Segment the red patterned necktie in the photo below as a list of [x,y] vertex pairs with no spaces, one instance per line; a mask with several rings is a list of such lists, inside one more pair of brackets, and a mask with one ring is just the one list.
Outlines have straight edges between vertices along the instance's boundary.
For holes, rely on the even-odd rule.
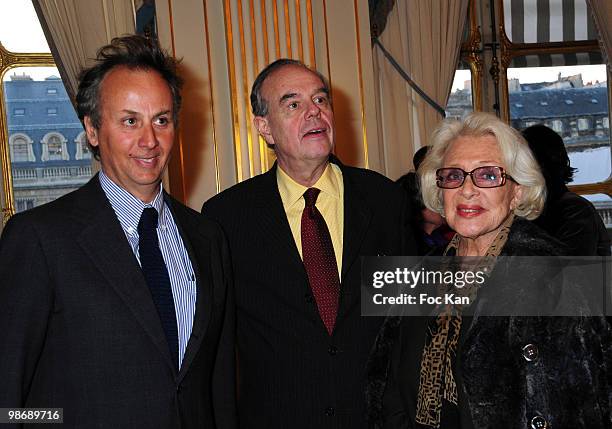
[[337,316],[340,284],[336,260],[329,230],[322,215],[315,205],[320,190],[316,188],[310,188],[304,193],[305,205],[301,220],[301,233],[303,261],[309,280],[310,285],[322,320],[326,327],[329,334],[332,334]]

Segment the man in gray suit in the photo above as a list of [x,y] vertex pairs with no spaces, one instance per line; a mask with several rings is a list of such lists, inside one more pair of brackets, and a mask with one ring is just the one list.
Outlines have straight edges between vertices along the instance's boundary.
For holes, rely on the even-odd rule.
[[138,36],[119,37],[99,51],[96,65],[81,74],[76,106],[94,153],[101,161],[101,172],[83,187],[51,203],[14,216],[9,221],[0,240],[0,407],[63,407],[65,428],[226,428],[235,425],[234,392],[233,300],[227,245],[219,228],[165,193],[160,183],[173,145],[181,97],[175,61],[151,41]]

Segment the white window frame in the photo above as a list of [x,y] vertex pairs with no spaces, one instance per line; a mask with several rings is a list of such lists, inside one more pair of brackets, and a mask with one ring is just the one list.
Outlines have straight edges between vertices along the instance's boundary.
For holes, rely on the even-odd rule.
[[41,141],[42,147],[42,152],[41,161],[50,161],[49,146],[48,148],[49,140],[53,137],[59,137],[61,144],[62,156],[62,160],[69,160],[69,156],[67,148],[67,140],[61,133],[57,132],[49,132],[43,137]]
[[[33,150],[33,140],[27,135],[23,133],[14,133],[9,138],[9,147],[10,157],[11,161],[18,162],[35,162],[36,160]],[[14,145],[16,140],[21,139],[26,141],[27,145],[27,149],[28,157],[27,161],[16,161],[16,157],[14,153]]]
[[[92,153],[87,140],[85,131],[82,131],[74,140],[76,148],[75,158],[76,160],[87,159],[92,159]],[[82,148],[86,147],[88,151],[86,154]]]

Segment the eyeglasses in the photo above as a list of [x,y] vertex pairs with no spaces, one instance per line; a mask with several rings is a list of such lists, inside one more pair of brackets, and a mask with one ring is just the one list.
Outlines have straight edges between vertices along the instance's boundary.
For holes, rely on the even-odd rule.
[[506,183],[506,179],[514,180],[511,176],[507,175],[502,167],[494,166],[483,166],[467,172],[459,168],[440,168],[436,172],[437,187],[445,189],[453,189],[461,187],[464,183],[466,176],[471,176],[472,181],[475,186],[481,188],[490,188],[501,187]]

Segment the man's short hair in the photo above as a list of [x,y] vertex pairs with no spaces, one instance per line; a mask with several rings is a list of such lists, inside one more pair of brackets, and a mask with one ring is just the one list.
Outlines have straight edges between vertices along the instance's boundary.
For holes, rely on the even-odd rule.
[[261,88],[264,82],[273,72],[286,66],[294,66],[301,67],[315,74],[321,79],[324,88],[329,96],[329,86],[324,76],[316,70],[312,69],[299,60],[281,58],[271,63],[260,72],[253,83],[250,98],[252,111],[255,116],[263,116],[267,115],[269,106],[267,102],[261,94]]
[[[79,76],[79,84],[76,99],[76,110],[79,118],[83,123],[85,116],[89,117],[94,128],[99,129],[101,122],[101,103],[100,90],[103,80],[110,71],[118,67],[124,67],[135,70],[149,70],[157,72],[168,85],[172,95],[173,103],[173,116],[175,125],[178,125],[178,114],[180,110],[182,100],[180,91],[183,83],[177,72],[178,61],[165,51],[161,49],[156,41],[137,35],[112,38],[111,43],[99,49],[96,55],[96,64],[89,68],[82,70]],[[99,148],[89,145],[96,159],[99,159]]]

